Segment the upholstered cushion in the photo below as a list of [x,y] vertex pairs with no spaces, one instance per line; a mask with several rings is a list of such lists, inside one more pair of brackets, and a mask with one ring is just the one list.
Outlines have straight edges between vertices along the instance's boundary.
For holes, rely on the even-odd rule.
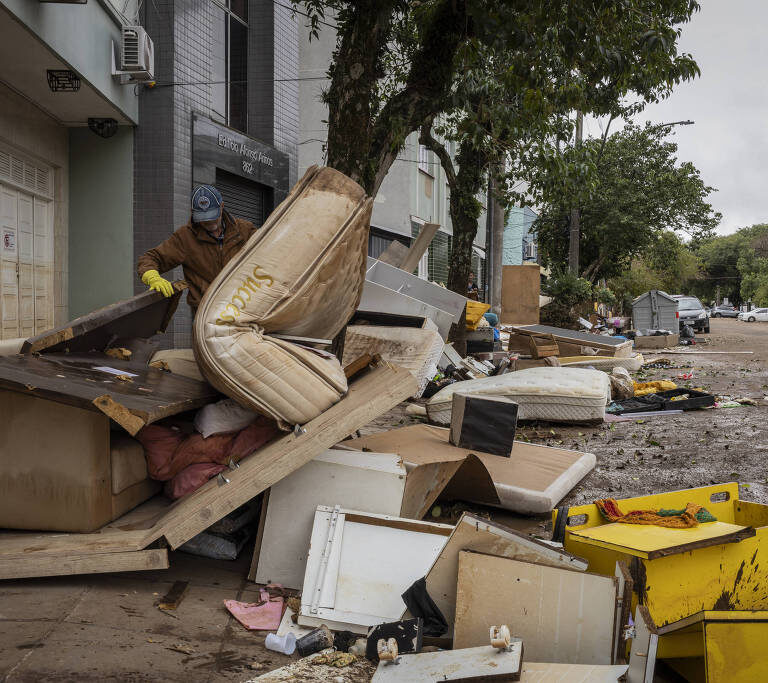
[[271,336],[270,332],[312,338],[332,338],[343,328],[359,303],[365,272],[368,233],[372,203],[358,184],[334,169],[312,167],[268,219],[216,278],[201,301],[194,323],[194,351],[203,374],[216,388],[241,403],[286,425],[307,423],[345,395],[348,385],[337,359]]

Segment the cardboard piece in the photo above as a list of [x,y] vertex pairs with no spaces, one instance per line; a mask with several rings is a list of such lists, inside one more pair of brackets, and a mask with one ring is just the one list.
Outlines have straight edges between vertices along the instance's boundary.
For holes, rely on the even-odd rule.
[[468,551],[460,551],[459,556],[454,639],[454,648],[474,647],[487,641],[489,625],[507,623],[514,635],[525,642],[526,656],[535,661],[550,660],[554,662],[578,664],[613,664],[614,627],[617,604],[616,578],[525,562]]
[[407,272],[412,273],[417,269],[419,262],[433,240],[439,229],[440,225],[436,223],[426,223],[421,226],[418,236],[412,242],[405,257],[398,266]]
[[542,565],[583,571],[587,570],[587,561],[566,552],[562,549],[535,539],[502,525],[465,512],[459,520],[445,545],[426,575],[426,587],[428,593],[442,613],[449,625],[449,637],[453,626],[456,608],[456,589],[458,578],[458,559],[460,551],[469,550],[491,554],[524,562],[534,562]]
[[347,510],[339,507],[317,506],[303,587],[299,624],[306,626],[326,625],[333,630],[347,630],[365,635],[371,626],[399,619],[403,608],[401,594],[415,581],[424,575],[442,548],[451,530],[451,526]]
[[510,459],[455,447],[448,442],[449,429],[425,425],[415,425],[345,441],[344,448],[396,453],[402,458],[408,472],[403,508],[405,516],[421,517],[439,497],[446,500],[462,500],[479,503],[528,514],[539,514],[551,511],[573,486],[594,468],[596,460],[593,454],[519,442],[514,443]]
[[525,264],[521,265],[502,265],[501,302],[501,308],[500,323],[505,324],[537,324],[539,320],[540,272],[539,264]]
[[517,423],[517,404],[509,398],[489,396],[473,396],[455,393],[452,402],[452,412],[449,439],[451,444],[460,448],[479,451],[505,457],[510,457],[513,445]]
[[344,508],[395,516],[400,515],[405,487],[406,473],[398,455],[378,453],[364,453],[336,450],[327,450],[274,485],[262,505],[262,522],[259,527],[249,579],[258,583],[278,583],[289,589],[301,589],[303,584],[308,551],[317,505],[340,505]]
[[636,349],[647,349],[670,348],[677,346],[679,342],[679,334],[672,334],[670,335],[646,336],[638,336],[635,338],[634,345]]
[[520,680],[523,652],[523,641],[513,638],[508,651],[499,650],[489,645],[465,649],[444,650],[410,655],[402,655],[397,664],[381,661],[371,683],[403,682],[414,683],[434,683],[438,681],[468,682],[473,681],[515,681]]
[[382,253],[378,256],[378,260],[382,262],[396,267],[400,267],[409,251],[409,247],[397,240],[393,240]]

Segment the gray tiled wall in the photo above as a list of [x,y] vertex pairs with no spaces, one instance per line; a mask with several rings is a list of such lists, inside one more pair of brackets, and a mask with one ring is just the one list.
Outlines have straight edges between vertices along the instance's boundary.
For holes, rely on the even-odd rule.
[[[189,220],[189,201],[192,184],[191,112],[207,116],[210,112],[210,89],[211,0],[153,0],[143,4],[143,23],[154,42],[157,87],[140,91],[140,116],[135,138],[134,259],[170,235],[175,229]],[[297,27],[290,11],[268,0],[250,0],[249,11],[248,108],[248,134],[276,147],[290,155],[290,184],[295,183],[297,162],[298,88],[295,80],[298,72]],[[188,306],[181,304],[163,341],[164,346],[191,347],[191,318]],[[135,291],[143,291],[144,285],[136,278]],[[180,267],[173,276],[181,277]]]

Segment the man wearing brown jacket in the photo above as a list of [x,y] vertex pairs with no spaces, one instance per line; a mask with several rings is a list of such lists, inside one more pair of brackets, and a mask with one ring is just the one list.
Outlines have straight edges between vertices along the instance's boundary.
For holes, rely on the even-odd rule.
[[169,238],[140,257],[137,266],[138,274],[144,284],[168,297],[172,296],[174,291],[171,283],[160,275],[181,264],[184,277],[189,286],[187,300],[194,315],[202,297],[210,284],[226,264],[242,247],[257,228],[250,222],[233,217],[223,209],[222,195],[211,185],[202,185],[195,189],[192,198],[192,214],[190,222],[176,230]]

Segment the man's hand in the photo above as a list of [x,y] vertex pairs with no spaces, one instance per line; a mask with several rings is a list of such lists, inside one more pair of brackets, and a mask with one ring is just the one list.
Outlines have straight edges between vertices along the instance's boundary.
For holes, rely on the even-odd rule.
[[172,283],[161,276],[157,270],[147,270],[142,277],[142,282],[151,289],[161,293],[166,297],[171,297],[174,293],[174,289]]

